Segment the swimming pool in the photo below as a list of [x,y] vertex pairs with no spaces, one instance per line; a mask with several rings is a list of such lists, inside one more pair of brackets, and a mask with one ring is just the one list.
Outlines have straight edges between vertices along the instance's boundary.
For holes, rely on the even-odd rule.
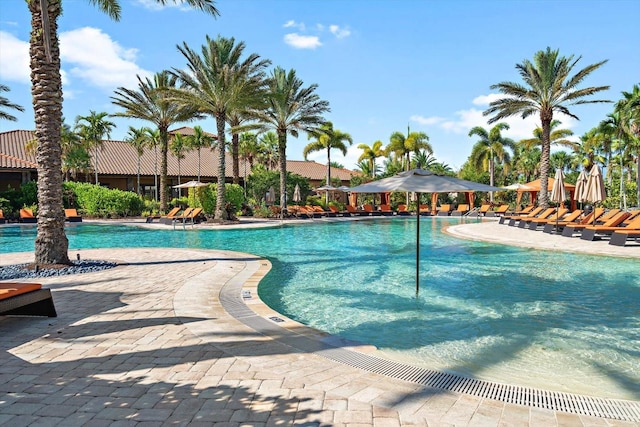
[[[459,219],[424,218],[421,230],[421,292],[415,297],[415,219],[394,218],[371,221],[319,223],[265,229],[176,231],[84,224],[67,228],[71,248],[116,247],[184,247],[213,248],[253,253],[270,259],[274,267],[260,284],[260,297],[276,310],[307,325],[351,339],[375,345],[385,357],[423,367],[458,373],[488,380],[596,396],[640,400],[640,267],[637,260],[609,258],[533,250],[461,240],[441,233],[440,227]],[[0,252],[33,251],[35,227],[10,226],[0,228]]]

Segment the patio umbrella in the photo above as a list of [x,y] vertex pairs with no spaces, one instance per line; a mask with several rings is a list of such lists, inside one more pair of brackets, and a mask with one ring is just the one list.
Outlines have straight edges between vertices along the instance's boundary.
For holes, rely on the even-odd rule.
[[580,173],[576,181],[575,188],[575,197],[576,201],[582,203],[584,200],[586,186],[588,179],[584,169]]
[[326,196],[325,197],[327,205],[329,202],[329,194],[330,192],[341,191],[337,189],[337,188],[330,185],[326,185],[319,187],[314,190],[317,193],[326,192]]
[[[555,202],[559,205],[566,200],[566,192],[564,182],[564,174],[560,168],[557,168],[555,174],[554,181],[550,198],[551,201]],[[557,235],[558,223],[558,212],[556,212],[556,233]]]
[[[583,195],[584,201],[596,204],[602,201],[606,198],[606,194],[605,190],[604,181],[601,171],[598,165],[596,163],[591,170],[589,174],[586,187]],[[595,223],[595,216],[594,214],[593,222]]]
[[300,188],[298,184],[296,184],[293,194],[293,201],[297,203],[297,202],[301,202],[301,192]]
[[173,186],[173,188],[193,188],[207,186],[208,184],[200,182],[201,181],[192,181],[194,180],[177,185]]
[[507,190],[522,190],[526,191],[529,190],[533,190],[533,188],[519,183],[515,183],[510,185],[502,187],[500,188]]
[[[490,192],[503,190],[500,188],[448,176],[438,175],[428,170],[420,169],[412,169],[390,177],[357,186],[350,189],[351,193],[375,193],[397,191],[401,191],[421,193],[425,192],[427,193],[483,191]],[[420,216],[418,211],[416,217],[417,224],[416,233],[416,295],[419,290],[419,259],[420,249],[419,245],[420,239]]]
[[271,186],[265,196],[265,201],[268,205],[270,202],[272,205],[275,201],[275,191],[273,187],[274,186]]

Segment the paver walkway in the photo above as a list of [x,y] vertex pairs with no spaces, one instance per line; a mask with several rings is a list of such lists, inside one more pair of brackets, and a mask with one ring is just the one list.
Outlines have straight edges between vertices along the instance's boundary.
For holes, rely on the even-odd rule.
[[[306,426],[496,426],[500,425],[561,426],[597,426],[638,424],[521,406],[417,385],[344,365],[287,345],[277,325],[267,334],[259,333],[225,311],[220,302],[221,289],[232,284],[245,283],[252,290],[269,267],[268,261],[250,255],[212,250],[168,249],[77,250],[83,259],[110,259],[123,264],[101,272],[37,280],[53,290],[58,318],[0,317],[0,425],[15,426],[133,425]],[[29,262],[33,253],[1,254],[0,265]],[[268,316],[268,310],[253,298],[246,303],[260,315]],[[314,337],[308,328],[300,327],[299,334]]]

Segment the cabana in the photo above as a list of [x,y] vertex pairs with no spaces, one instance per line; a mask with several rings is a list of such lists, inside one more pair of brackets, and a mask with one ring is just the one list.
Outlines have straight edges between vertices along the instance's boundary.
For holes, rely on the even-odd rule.
[[[534,204],[537,199],[537,195],[541,188],[540,179],[538,179],[525,184],[522,184],[529,188],[527,189],[517,189],[517,196],[516,205],[519,206],[521,202],[522,196],[527,191],[530,195],[531,200],[531,204]],[[577,209],[577,204],[575,198],[575,185],[571,184],[565,182],[565,189],[571,201],[571,211]],[[551,193],[555,179],[549,176],[548,181],[548,190],[549,194]]]

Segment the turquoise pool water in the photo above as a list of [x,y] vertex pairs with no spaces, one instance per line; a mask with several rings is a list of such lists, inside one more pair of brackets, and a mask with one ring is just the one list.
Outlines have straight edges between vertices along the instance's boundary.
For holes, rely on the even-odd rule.
[[[307,325],[355,340],[375,345],[385,357],[428,368],[444,370],[489,380],[597,396],[640,400],[640,263],[636,260],[568,254],[465,241],[440,233],[441,226],[459,219],[425,218],[421,224],[421,292],[415,296],[415,219],[394,218],[371,221],[319,223],[260,229],[228,230],[151,230],[134,227],[83,224],[67,228],[71,249],[102,247],[181,247],[212,248],[248,252],[268,258],[274,267],[260,284],[260,297],[276,310]],[[0,252],[32,251],[36,227],[0,226]]]

